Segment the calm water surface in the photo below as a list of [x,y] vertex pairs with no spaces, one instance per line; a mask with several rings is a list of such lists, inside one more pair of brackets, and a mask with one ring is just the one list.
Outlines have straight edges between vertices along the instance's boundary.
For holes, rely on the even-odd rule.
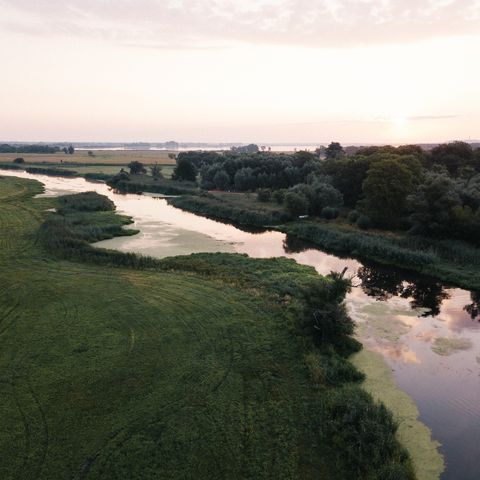
[[45,195],[52,196],[90,190],[106,195],[116,203],[119,212],[133,217],[135,223],[131,226],[142,231],[139,235],[99,242],[99,246],[161,257],[195,252],[232,251],[262,258],[281,256],[291,258],[302,264],[313,266],[321,275],[347,267],[354,279],[355,286],[347,299],[349,311],[357,322],[360,339],[371,349],[381,353],[392,369],[398,386],[407,392],[415,401],[420,411],[421,419],[432,431],[434,439],[441,442],[447,465],[442,480],[479,480],[480,473],[480,293],[451,288],[433,280],[372,264],[361,263],[354,259],[336,257],[278,232],[250,233],[235,227],[182,211],[168,205],[165,200],[148,196],[115,194],[103,184],[89,183],[82,179],[68,179],[33,175],[4,170],[1,174],[37,179],[46,185]]

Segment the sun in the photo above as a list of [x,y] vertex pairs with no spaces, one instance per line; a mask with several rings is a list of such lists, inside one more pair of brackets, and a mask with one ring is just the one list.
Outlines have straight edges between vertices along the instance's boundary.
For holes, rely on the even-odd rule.
[[390,121],[394,128],[399,130],[403,130],[407,127],[408,121],[408,117],[404,115],[398,115],[400,116],[395,116],[390,119]]

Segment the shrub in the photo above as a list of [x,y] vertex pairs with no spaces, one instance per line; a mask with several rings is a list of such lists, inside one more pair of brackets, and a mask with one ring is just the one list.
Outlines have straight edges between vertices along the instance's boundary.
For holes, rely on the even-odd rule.
[[8,164],[0,164],[0,169],[9,170],[23,170],[24,168],[24,167],[18,164],[10,163]]
[[263,202],[265,203],[270,201],[272,196],[271,190],[267,189],[261,189],[257,190],[257,199],[259,202]]
[[112,179],[112,175],[103,173],[85,173],[84,178],[88,181],[104,181],[106,182]]
[[273,191],[272,196],[273,200],[278,204],[280,205],[284,203],[285,195],[286,194],[285,190],[281,189],[279,190],[277,190]]
[[27,173],[44,175],[58,177],[79,177],[78,172],[72,170],[68,170],[52,168],[30,167],[26,169]]
[[288,217],[283,211],[259,210],[246,209],[230,204],[211,196],[183,196],[175,198],[169,198],[168,203],[178,208],[213,218],[225,220],[241,225],[245,225],[257,227],[263,227],[269,225],[275,225],[288,221]]
[[324,218],[328,220],[332,220],[337,218],[339,215],[339,210],[335,208],[331,207],[325,207],[322,209],[321,216]]
[[25,163],[25,160],[22,158],[20,157],[13,160],[14,165],[15,164],[21,164]]
[[307,198],[303,194],[290,191],[285,195],[284,203],[286,211],[289,215],[293,217],[297,217],[308,213],[309,204]]
[[369,229],[372,227],[372,223],[369,217],[365,215],[360,215],[357,220],[356,223],[356,224],[360,229],[365,230]]
[[354,210],[350,211],[347,217],[348,222],[352,224],[355,224],[357,221],[360,215],[358,211],[357,210]]
[[407,453],[397,442],[395,436],[397,429],[397,425],[391,414],[383,404],[374,402],[371,396],[366,392],[358,387],[348,386],[335,391],[329,395],[322,409],[319,430],[321,439],[327,443],[338,465],[343,465],[341,478],[350,478],[383,480],[390,478],[405,480],[413,480],[415,476]]
[[114,203],[106,197],[95,192],[85,192],[77,194],[59,197],[58,202],[60,206],[59,213],[64,214],[72,211],[83,212],[106,211],[114,211],[115,207]]

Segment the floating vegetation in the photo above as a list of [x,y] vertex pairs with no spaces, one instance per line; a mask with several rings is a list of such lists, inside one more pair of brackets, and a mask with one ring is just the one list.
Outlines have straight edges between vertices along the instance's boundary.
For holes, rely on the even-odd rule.
[[438,337],[434,342],[432,347],[432,351],[439,355],[444,356],[449,356],[455,353],[471,349],[473,345],[471,340],[466,338],[452,338]]
[[352,363],[367,376],[363,385],[364,389],[372,395],[374,399],[383,402],[388,409],[392,412],[399,425],[397,433],[397,437],[409,452],[414,465],[417,478],[423,480],[438,480],[445,467],[443,458],[437,448],[441,445],[432,439],[430,430],[418,419],[419,415],[418,409],[410,396],[396,386],[392,373],[380,354],[364,349],[352,357]]

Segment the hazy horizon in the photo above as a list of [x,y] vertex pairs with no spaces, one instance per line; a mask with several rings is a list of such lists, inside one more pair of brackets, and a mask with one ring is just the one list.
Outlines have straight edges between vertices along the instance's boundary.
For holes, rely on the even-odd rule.
[[475,60],[480,50],[480,0],[429,0],[397,2],[386,0],[358,2],[351,0],[248,0],[241,3],[230,0],[126,0],[122,2],[86,0],[59,1],[0,0],[0,49],[6,69],[0,80],[0,136],[14,141],[75,142],[159,142],[158,138],[172,138],[180,142],[293,144],[325,143],[331,139],[347,144],[376,143],[437,143],[480,138],[480,99],[478,83],[480,67]]

